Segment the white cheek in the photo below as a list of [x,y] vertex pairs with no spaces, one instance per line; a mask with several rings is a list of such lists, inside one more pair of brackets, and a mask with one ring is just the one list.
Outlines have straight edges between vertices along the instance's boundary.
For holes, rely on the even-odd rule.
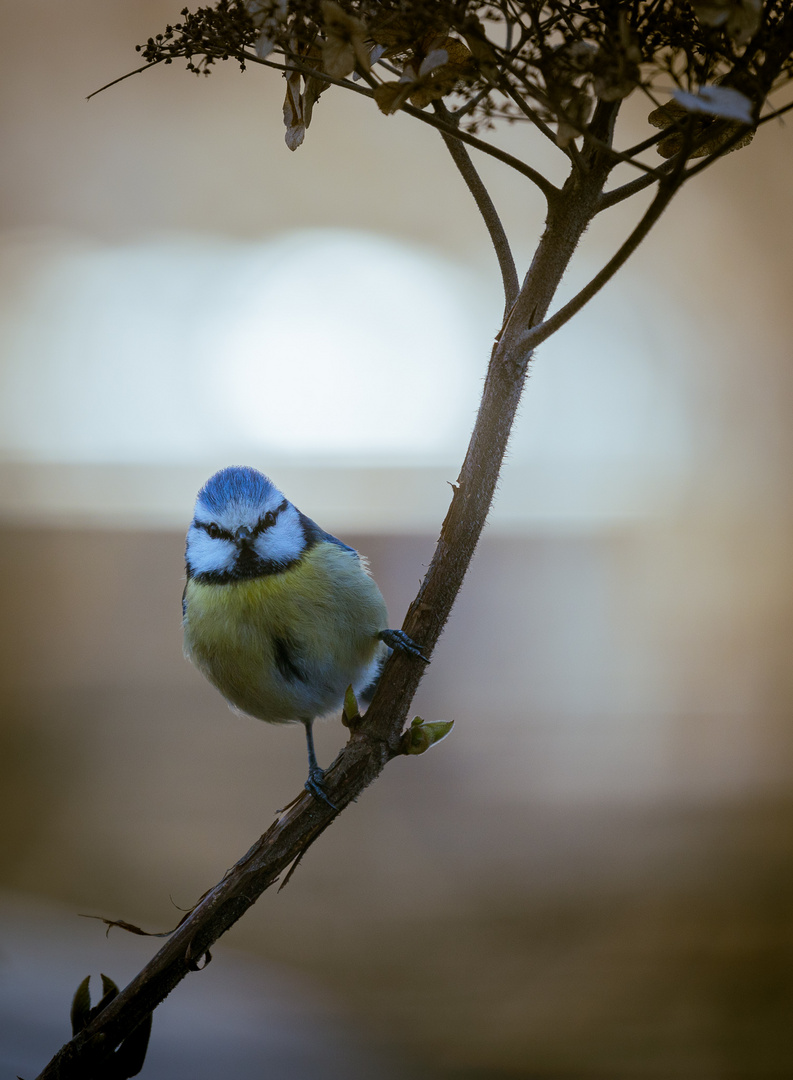
[[254,546],[257,553],[263,560],[281,563],[288,563],[298,558],[305,547],[305,539],[298,515],[292,506],[279,516],[275,525],[256,540]]
[[194,575],[215,572],[224,572],[232,569],[236,558],[236,547],[233,542],[221,539],[211,539],[203,529],[191,528],[188,533],[187,550],[187,560]]

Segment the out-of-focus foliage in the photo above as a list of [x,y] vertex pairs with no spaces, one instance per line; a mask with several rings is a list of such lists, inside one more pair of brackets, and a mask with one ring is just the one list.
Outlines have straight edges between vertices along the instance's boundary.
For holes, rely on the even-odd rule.
[[182,11],[183,19],[138,48],[150,64],[184,57],[191,72],[209,73],[215,61],[234,58],[244,67],[252,61],[280,67],[288,72],[284,114],[288,143],[293,150],[302,142],[318,97],[338,82],[369,94],[385,114],[410,106],[421,110],[441,100],[462,129],[473,134],[489,128],[497,118],[552,128],[561,147],[585,137],[597,102],[618,101],[639,90],[647,95],[650,108],[661,108],[675,89],[691,97],[677,98],[666,125],[678,128],[679,109],[718,118],[725,116],[712,108],[687,107],[720,85],[742,95],[741,109],[756,124],[771,91],[788,81],[793,71],[793,5],[787,0],[638,0],[552,0],[545,2],[446,0],[221,0],[214,6]]

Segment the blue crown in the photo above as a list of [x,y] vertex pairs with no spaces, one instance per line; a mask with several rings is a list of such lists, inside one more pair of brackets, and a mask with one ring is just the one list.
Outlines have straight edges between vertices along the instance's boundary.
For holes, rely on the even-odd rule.
[[199,491],[198,498],[212,513],[219,514],[231,503],[247,502],[262,505],[270,494],[277,490],[268,477],[252,467],[234,467],[225,468],[215,473]]

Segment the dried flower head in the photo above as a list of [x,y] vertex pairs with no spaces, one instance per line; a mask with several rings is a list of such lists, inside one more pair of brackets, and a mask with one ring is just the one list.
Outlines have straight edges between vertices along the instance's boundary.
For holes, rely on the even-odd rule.
[[[486,130],[498,119],[554,127],[558,144],[571,154],[579,140],[591,140],[597,102],[618,102],[641,90],[659,103],[674,89],[696,96],[704,87],[733,86],[748,99],[756,123],[770,94],[789,81],[793,72],[793,7],[788,0],[640,0],[628,4],[613,0],[548,0],[541,2],[450,0],[219,0],[215,5],[182,12],[183,20],[138,48],[150,64],[184,58],[190,71],[207,74],[217,60],[235,58],[243,68],[254,62],[282,68],[288,84],[284,115],[289,146],[300,145],[318,95],[333,84],[349,84],[372,97],[382,112],[434,108],[440,101],[460,130],[473,134]],[[665,110],[668,133],[658,144],[663,154],[684,143],[684,133],[692,124],[692,109]]]

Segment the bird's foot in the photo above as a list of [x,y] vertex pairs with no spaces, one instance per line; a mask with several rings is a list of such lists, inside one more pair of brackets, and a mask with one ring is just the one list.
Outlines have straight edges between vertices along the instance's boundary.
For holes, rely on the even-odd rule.
[[323,786],[324,770],[317,768],[310,770],[308,778],[304,786],[307,791],[319,801],[323,802],[333,810],[338,812],[338,808],[333,804],[326,793]]
[[381,640],[392,649],[407,653],[423,661],[424,663],[429,664],[430,660],[423,653],[420,646],[415,643],[406,633],[401,630],[391,629],[383,629],[378,635]]

